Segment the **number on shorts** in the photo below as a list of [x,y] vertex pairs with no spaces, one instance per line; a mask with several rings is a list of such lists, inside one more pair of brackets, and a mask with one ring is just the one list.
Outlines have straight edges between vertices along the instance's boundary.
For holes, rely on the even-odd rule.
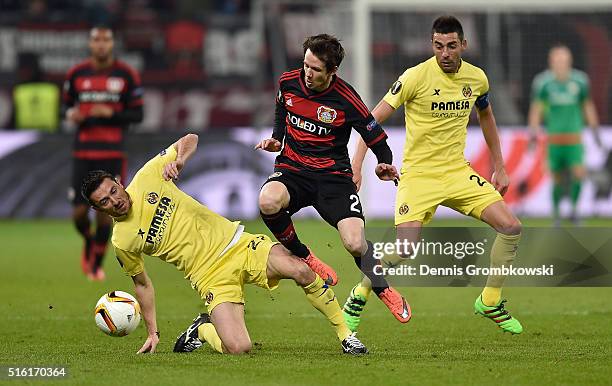
[[361,213],[360,209],[357,207],[359,204],[359,199],[358,195],[354,194],[353,194],[349,196],[350,201],[351,200],[355,200],[354,201],[350,206],[350,210],[359,213]]
[[256,239],[251,240],[248,246],[250,248],[253,250],[257,250],[256,249],[261,242],[265,239],[263,236],[257,236]]
[[473,174],[469,177],[470,180],[474,180],[475,179],[478,185],[482,187],[483,186],[485,185],[486,181],[481,181],[480,176]]

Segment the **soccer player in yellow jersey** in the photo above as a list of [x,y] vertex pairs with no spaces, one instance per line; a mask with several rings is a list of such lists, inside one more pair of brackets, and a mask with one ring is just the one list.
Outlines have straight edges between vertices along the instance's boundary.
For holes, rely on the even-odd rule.
[[[454,16],[442,16],[434,21],[432,31],[433,57],[405,71],[371,113],[381,124],[402,104],[405,109],[406,139],[399,184],[396,196],[395,221],[398,240],[419,241],[422,225],[429,222],[440,204],[485,222],[499,232],[491,248],[491,267],[508,266],[515,258],[521,232],[521,223],[509,210],[502,198],[509,185],[509,179],[505,170],[496,123],[489,99],[489,85],[486,75],[481,69],[462,60],[462,53],[467,47],[460,22]],[[505,331],[517,334],[522,332],[522,325],[506,311],[500,295],[505,276],[490,276],[483,291],[476,299],[474,307],[476,312],[492,320]],[[490,183],[474,171],[464,157],[464,152],[469,116],[474,105],[477,109],[480,126],[494,162],[494,171]],[[364,278],[349,294],[343,313],[350,329],[356,330],[371,287],[368,279]],[[353,160],[353,169],[356,184],[361,182],[361,166],[367,149],[361,141]],[[395,260],[387,264],[397,264],[402,260],[396,255]]]
[[302,288],[311,304],[326,316],[333,326],[346,354],[366,354],[367,349],[346,326],[333,291],[300,259],[264,235],[254,235],[244,232],[244,227],[213,212],[179,189],[174,183],[186,162],[197,148],[198,137],[194,134],[188,134],[150,160],[137,173],[126,189],[106,171],[91,171],[83,181],[81,191],[83,196],[96,210],[109,214],[114,220],[112,243],[121,267],[132,279],[148,332],[148,337],[138,353],[154,352],[159,341],[153,284],[144,267],[144,255],[154,256],[174,265],[183,273],[205,302],[209,313],[200,314],[175,343],[174,352],[191,352],[207,342],[218,352],[236,354],[248,352],[252,347],[244,319],[243,285],[248,283],[269,289],[276,288],[280,279],[292,279]]

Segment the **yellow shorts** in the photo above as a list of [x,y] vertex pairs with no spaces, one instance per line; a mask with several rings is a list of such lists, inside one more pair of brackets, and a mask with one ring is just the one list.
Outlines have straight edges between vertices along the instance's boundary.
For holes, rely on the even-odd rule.
[[431,220],[438,206],[443,205],[469,216],[479,219],[484,209],[493,203],[503,199],[493,186],[475,171],[467,163],[453,169],[435,170],[425,170],[412,168],[407,170],[402,169],[396,197],[395,212],[395,225],[411,221],[420,221],[427,224]]
[[205,302],[209,313],[219,304],[226,302],[239,303],[244,304],[244,284],[253,284],[269,290],[275,289],[278,285],[278,281],[270,282],[266,275],[268,258],[270,250],[275,244],[268,236],[259,234],[255,235],[244,232],[237,243],[224,253],[210,269],[206,276],[194,285]]

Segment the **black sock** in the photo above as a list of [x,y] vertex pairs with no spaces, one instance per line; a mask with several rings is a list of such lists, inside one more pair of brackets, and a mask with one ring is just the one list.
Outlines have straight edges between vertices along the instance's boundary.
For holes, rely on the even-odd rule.
[[107,244],[110,237],[111,229],[110,225],[105,224],[103,225],[98,225],[96,230],[95,239],[94,254],[95,258],[93,266],[94,273],[101,265],[105,254]]
[[376,293],[377,297],[382,292],[389,287],[387,282],[383,275],[376,275],[374,272],[374,266],[380,265],[380,261],[374,258],[373,253],[373,246],[371,241],[367,240],[367,244],[368,248],[364,255],[360,257],[354,257],[355,262],[358,267],[361,271],[365,275],[371,280],[372,284],[372,290]]
[[86,216],[83,218],[74,218],[74,224],[77,230],[86,240],[86,241],[91,238],[90,223],[90,219]]
[[276,214],[268,215],[261,213],[261,216],[264,222],[280,243],[288,249],[295,255],[301,258],[306,258],[310,253],[308,249],[299,239],[296,233],[290,215],[284,210],[282,210]]

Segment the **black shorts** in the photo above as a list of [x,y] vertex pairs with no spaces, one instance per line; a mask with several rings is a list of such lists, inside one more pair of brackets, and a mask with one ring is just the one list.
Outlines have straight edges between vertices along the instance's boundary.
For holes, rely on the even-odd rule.
[[75,205],[88,204],[81,194],[81,183],[89,171],[98,170],[103,170],[108,172],[117,177],[120,182],[125,182],[126,172],[126,158],[117,158],[101,160],[93,160],[73,158],[72,183],[68,193],[69,200]]
[[340,220],[354,217],[364,219],[361,203],[354,183],[351,177],[343,175],[324,174],[302,171],[298,173],[286,170],[279,171],[272,174],[264,184],[273,181],[281,182],[287,187],[290,197],[288,211],[291,216],[304,207],[313,206],[325,221],[336,228]]

